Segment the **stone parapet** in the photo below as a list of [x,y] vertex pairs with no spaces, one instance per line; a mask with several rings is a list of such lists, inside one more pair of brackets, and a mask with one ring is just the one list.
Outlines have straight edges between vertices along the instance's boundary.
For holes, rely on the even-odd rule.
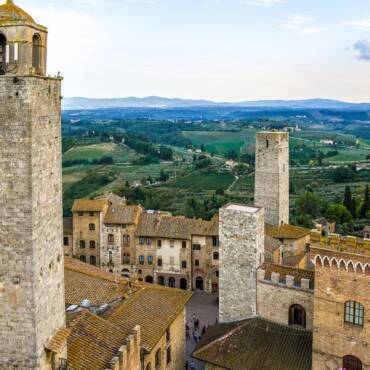
[[310,279],[303,278],[299,279],[299,284],[296,284],[297,279],[291,275],[285,275],[285,279],[281,279],[281,274],[278,272],[272,272],[270,277],[266,275],[266,271],[263,269],[259,269],[257,273],[257,281],[273,285],[277,285],[283,287],[294,289],[299,289],[307,291],[314,291],[310,288],[311,284]]

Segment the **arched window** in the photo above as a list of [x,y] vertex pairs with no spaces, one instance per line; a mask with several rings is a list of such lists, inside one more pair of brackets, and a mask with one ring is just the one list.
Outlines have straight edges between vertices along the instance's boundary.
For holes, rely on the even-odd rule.
[[185,290],[187,290],[187,280],[185,278],[181,278],[180,281],[180,289]]
[[4,35],[0,33],[0,75],[4,75],[5,73],[6,54],[6,43],[7,43],[6,39]]
[[219,260],[219,253],[218,252],[214,252],[213,255],[213,259],[215,260]]
[[353,301],[347,301],[345,304],[345,322],[361,326],[363,326],[364,322],[364,306],[360,303]]
[[90,242],[90,248],[95,248],[96,246],[96,242],[92,240]]
[[90,256],[90,264],[96,266],[96,257],[94,256]]
[[139,258],[139,264],[142,265],[144,264],[145,258],[143,255],[140,255]]
[[86,256],[84,255],[80,255],[80,258],[79,258],[81,262],[86,262]]
[[84,240],[80,240],[80,248],[83,249],[85,248],[86,244]]
[[202,277],[197,277],[196,280],[196,289],[199,290],[203,291],[204,289],[204,282]]
[[165,284],[165,278],[163,276],[159,276],[158,279],[158,284],[164,286]]
[[160,369],[161,365],[161,351],[162,350],[158,349],[155,355],[155,370],[156,370]]
[[146,276],[145,281],[147,283],[151,283],[152,285],[153,281],[153,277],[151,276]]
[[32,44],[32,65],[34,68],[38,68],[40,67],[41,53],[41,40],[39,35],[37,34],[36,33],[33,37]]
[[298,305],[292,305],[289,309],[289,325],[293,325],[300,326],[305,328],[306,326],[306,313],[305,309],[302,306]]
[[171,277],[168,279],[168,286],[174,288],[176,286],[176,282],[175,278]]
[[145,369],[146,370],[151,370],[151,363],[148,363]]
[[95,224],[91,223],[89,225],[89,229],[90,231],[94,231],[95,229]]
[[343,357],[343,369],[348,370],[362,370],[362,362],[356,357],[349,355]]

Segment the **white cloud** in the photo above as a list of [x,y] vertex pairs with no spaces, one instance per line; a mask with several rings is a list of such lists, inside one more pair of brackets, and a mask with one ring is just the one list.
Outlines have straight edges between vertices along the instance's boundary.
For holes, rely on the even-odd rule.
[[257,6],[266,7],[277,4],[285,3],[287,1],[283,0],[243,0],[242,3],[248,5],[252,5]]
[[289,16],[288,17],[288,18],[284,20],[277,20],[276,22],[281,28],[292,29],[298,29],[312,22],[313,20],[312,16],[298,14],[294,14]]
[[353,52],[357,59],[359,60],[370,61],[370,39],[365,39],[367,40],[361,40],[355,43],[355,44],[353,47]]
[[302,30],[302,33],[306,34],[310,34],[319,33],[327,31],[328,28],[326,27],[314,27],[310,28],[306,28]]
[[314,34],[323,32],[327,30],[327,27],[320,26],[316,26],[312,24],[314,20],[312,16],[308,15],[296,14],[288,16],[286,20],[277,20],[276,22],[280,28],[295,31],[299,34]]
[[343,23],[348,26],[352,26],[360,28],[370,28],[370,19],[361,19],[363,20],[353,21],[349,21]]

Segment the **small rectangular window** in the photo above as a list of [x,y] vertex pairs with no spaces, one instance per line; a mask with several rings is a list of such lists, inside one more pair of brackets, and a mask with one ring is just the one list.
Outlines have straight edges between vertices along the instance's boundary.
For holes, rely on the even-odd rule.
[[193,250],[197,250],[200,251],[201,249],[201,245],[199,244],[193,244]]
[[170,240],[170,247],[173,248],[174,246],[174,240]]
[[140,237],[139,239],[139,243],[140,245],[144,245],[145,243],[145,238],[144,237]]
[[91,212],[90,210],[89,215],[91,217],[93,217],[94,216],[94,212]]
[[185,249],[186,249],[186,241],[182,241],[182,248]]
[[161,247],[162,245],[162,241],[163,240],[159,239],[157,241],[157,247]]
[[187,266],[187,262],[186,261],[182,261],[182,268],[185,269],[186,269]]
[[64,237],[63,240],[64,246],[68,246],[69,244],[69,237]]
[[163,262],[161,257],[158,257],[157,263],[159,267],[162,267],[163,266]]
[[78,211],[78,216],[83,216],[83,212],[82,211]]
[[151,265],[153,264],[153,256],[148,256],[147,259],[148,264]]
[[195,266],[199,266],[199,260],[196,259],[195,262]]

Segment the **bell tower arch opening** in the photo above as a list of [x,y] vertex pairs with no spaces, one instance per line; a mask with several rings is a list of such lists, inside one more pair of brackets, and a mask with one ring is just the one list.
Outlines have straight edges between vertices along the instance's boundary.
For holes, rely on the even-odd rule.
[[39,34],[37,33],[33,35],[32,44],[32,67],[36,70],[36,74],[37,74],[40,67],[41,55],[41,38]]
[[4,34],[0,33],[0,75],[4,75],[5,73],[6,55],[7,49],[6,51],[7,40]]

